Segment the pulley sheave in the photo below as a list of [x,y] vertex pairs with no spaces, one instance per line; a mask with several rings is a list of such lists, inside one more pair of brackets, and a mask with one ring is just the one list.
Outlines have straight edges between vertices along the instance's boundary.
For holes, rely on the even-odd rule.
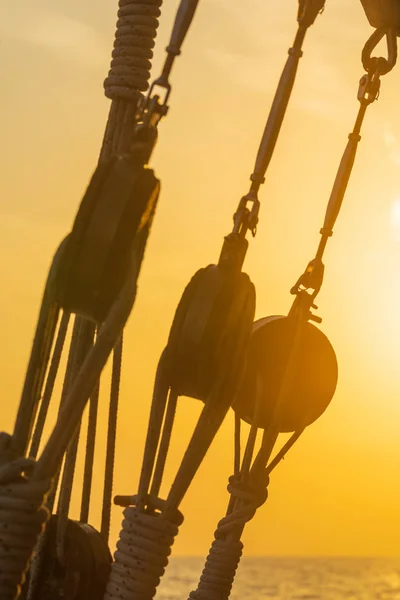
[[299,347],[293,368],[293,375],[289,392],[275,415],[275,410],[281,385],[287,366],[297,325],[291,317],[271,316],[255,321],[249,348],[247,365],[243,383],[233,406],[237,414],[248,423],[252,423],[254,417],[257,395],[261,393],[261,403],[258,422],[259,427],[267,429],[274,417],[280,433],[297,431],[317,420],[327,408],[333,397],[337,385],[338,375],[338,366],[334,349],[325,334],[314,325],[308,322],[304,324]]
[[361,0],[365,12],[368,20],[371,26],[378,29],[395,29],[398,35],[400,35],[400,3],[396,0]]
[[132,256],[132,240],[148,223],[156,204],[160,188],[160,183],[151,169],[144,167],[130,155],[112,157],[109,161],[99,163],[81,203],[59,268],[58,283],[58,299],[63,309],[89,318],[97,322],[103,322],[126,279]]
[[111,566],[112,558],[107,545],[99,533],[89,525],[68,520],[65,544],[65,561],[61,563],[57,554],[57,529],[58,517],[54,515],[48,524],[46,532],[46,542],[43,550],[44,556],[44,565],[37,588],[38,597],[42,600],[102,600]]
[[218,265],[210,265],[196,273],[185,289],[175,315],[167,347],[171,384],[178,394],[192,397],[205,401],[226,360],[226,353],[232,351],[239,332],[245,330],[251,331],[251,322],[255,309],[255,288],[247,274],[239,271],[232,271]]

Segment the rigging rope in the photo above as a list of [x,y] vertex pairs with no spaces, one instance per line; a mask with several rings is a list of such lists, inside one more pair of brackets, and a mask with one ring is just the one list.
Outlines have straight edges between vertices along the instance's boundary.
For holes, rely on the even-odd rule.
[[109,409],[106,454],[106,462],[104,484],[102,512],[101,528],[100,530],[104,540],[108,542],[110,526],[114,472],[114,466],[117,426],[118,406],[123,346],[123,340],[122,335],[114,349],[113,359],[111,388]]
[[[63,558],[65,535],[70,529],[68,514],[81,418],[88,399],[92,396],[92,412],[89,426],[83,495],[81,511],[83,518],[88,517],[96,422],[98,378],[115,344],[106,466],[107,474],[103,500],[102,531],[104,538],[108,537],[119,383],[122,353],[122,330],[134,302],[137,279],[157,201],[159,185],[152,172],[144,167],[149,159],[156,140],[156,126],[167,111],[166,100],[161,104],[158,97],[151,92],[144,103],[140,92],[147,90],[152,52],[162,0],[120,0],[116,36],[110,72],[105,82],[106,93],[112,101],[98,168],[80,208],[71,235],[61,246],[53,263],[45,293],[21,404],[13,438],[15,456],[23,454],[33,426],[50,355],[60,310],[77,313],[72,339],[85,327],[95,328],[86,317],[102,324],[94,346],[86,350],[82,366],[70,386],[66,400],[62,404],[57,422],[31,475],[33,486],[54,476],[57,482],[64,452],[70,443],[65,465],[59,505],[61,513],[57,522],[59,559]],[[172,36],[162,80],[153,85],[168,86],[168,96],[171,88],[168,77],[194,14],[197,3],[190,0],[182,2]],[[63,318],[48,379],[45,400],[41,407],[33,449],[37,454],[67,326],[66,317]],[[97,305],[95,297],[107,251],[117,260],[114,270],[110,260],[106,265],[113,280],[107,282]],[[136,214],[117,214],[124,208],[121,203],[130,195],[132,183],[135,187]],[[118,231],[114,247],[105,248],[103,240],[110,240],[110,225],[116,224],[121,215],[123,231]],[[48,539],[42,535],[39,549],[47,553]],[[39,581],[40,560],[35,562],[34,580]],[[121,278],[121,262],[125,269],[125,284]],[[106,235],[101,231],[102,222],[107,229]],[[49,499],[49,505],[54,503],[54,492]],[[120,248],[126,242],[130,249]],[[141,121],[134,131],[139,116]],[[32,588],[28,593],[33,600]],[[100,269],[95,259],[100,259]],[[105,300],[108,306],[100,304]]]
[[239,501],[242,507],[229,514],[220,521],[214,535],[215,539],[212,544],[203,572],[200,578],[198,588],[190,593],[189,600],[218,600],[228,598],[230,594],[236,571],[242,555],[243,542],[233,539],[225,539],[229,534],[234,533],[238,526],[243,526],[253,518],[258,508],[266,502],[268,495],[267,487],[269,482],[268,475],[263,482],[259,476],[254,486],[251,482],[243,483],[241,477],[231,476],[229,480],[228,491],[234,501]]
[[87,437],[84,471],[84,477],[82,491],[80,518],[80,523],[88,523],[93,472],[96,434],[97,426],[98,409],[100,389],[100,382],[98,382],[90,398]]
[[[213,304],[217,306],[216,295],[228,282],[220,281],[222,273],[240,273],[248,245],[245,235],[249,229],[255,234],[258,217],[258,206],[257,191],[263,181],[279,132],[293,85],[306,29],[314,20],[325,3],[302,3],[299,8],[299,31],[277,94],[256,162],[256,166],[249,195],[242,199],[235,214],[233,231],[225,239],[218,266],[206,271],[200,270],[187,287],[183,295],[175,317],[166,351],[162,357],[158,369],[137,501],[135,509],[145,514],[152,508],[147,505],[149,496],[159,491],[172,429],[178,395],[187,395],[201,399],[206,403],[184,458],[170,489],[164,511],[159,518],[167,518],[168,512],[178,508],[211,442],[223,420],[234,396],[234,388],[238,383],[243,370],[238,368],[242,361],[232,357],[226,365],[215,368],[213,356],[222,357],[236,347],[240,357],[248,343],[247,316],[240,325],[239,314],[248,315],[254,314],[254,303],[247,301],[240,306],[238,290],[229,292],[229,302],[225,305],[220,303],[216,313]],[[144,593],[140,580],[126,584],[126,598],[137,598],[140,594],[149,599],[153,597],[162,571],[157,571],[149,582]],[[162,75],[154,84],[166,88],[166,101],[170,91],[168,76],[170,63],[167,58]],[[112,569],[110,582],[117,578],[120,586],[124,584],[118,578],[123,565],[121,556],[117,554]],[[226,328],[227,307],[234,298],[239,310],[231,312],[234,316],[230,328]],[[229,346],[222,335],[224,352],[215,333],[224,329],[234,332]],[[188,20],[192,19],[197,2],[185,2]],[[140,541],[131,538],[132,552],[139,554]],[[115,588],[109,585],[107,600],[118,597]],[[121,539],[127,535],[123,524]],[[251,211],[246,207],[250,200],[253,205]],[[170,399],[166,410],[168,391],[170,391]],[[122,597],[123,591],[120,587],[117,593]],[[238,379],[232,378],[232,373],[238,374]],[[213,312],[220,317],[214,320]],[[170,550],[165,546],[166,557]],[[154,479],[150,488],[152,473]],[[190,3],[193,10],[188,10]]]
[[[150,533],[141,528],[132,529],[128,520],[124,519],[120,536],[121,552],[116,553],[107,590],[106,600],[115,600],[119,598],[150,600],[154,595],[168,560],[174,538],[178,532],[176,517],[179,506],[190,484],[229,408],[236,380],[231,373],[237,374],[239,382],[243,370],[244,354],[254,313],[254,296],[248,286],[246,277],[239,277],[242,289],[233,287],[224,290],[224,303],[219,302],[218,312],[214,306],[215,322],[224,323],[223,345],[219,345],[220,362],[216,377],[204,399],[205,404],[184,457],[165,501],[153,496],[152,492],[159,492],[177,401],[177,390],[183,384],[188,385],[187,376],[184,381],[172,377],[171,364],[175,362],[176,347],[173,343],[176,334],[192,331],[188,326],[181,328],[188,316],[193,299],[191,294],[184,294],[172,327],[169,343],[160,360],[157,373],[138,494],[134,499],[117,497],[114,502],[124,505],[132,501],[134,518],[145,518]],[[162,530],[168,525],[175,532],[166,540]],[[150,542],[143,539],[150,535],[153,544],[147,554],[143,554],[143,547],[147,548]],[[127,571],[127,566],[133,562],[137,565],[137,570]],[[197,379],[191,379],[191,396],[195,387]],[[151,549],[157,547],[157,564]],[[210,331],[215,337],[218,331],[214,326]],[[187,367],[193,372],[193,362]],[[130,540],[128,545],[123,544],[124,540]],[[145,583],[143,573],[148,573]],[[208,357],[203,351],[199,356]],[[192,289],[190,283],[185,292]],[[153,510],[159,506],[159,513]],[[196,398],[199,391],[197,386]]]
[[[290,397],[294,390],[302,348],[302,341],[306,333],[306,326],[310,328],[309,320],[320,320],[309,310],[316,307],[313,302],[322,285],[324,269],[322,257],[340,210],[353,165],[360,136],[360,131],[367,107],[378,98],[381,75],[388,73],[396,63],[397,49],[395,32],[391,30],[372,34],[364,49],[362,59],[368,73],[361,79],[358,96],[360,107],[356,122],[341,162],[328,204],[324,225],[321,231],[321,240],[315,257],[291,291],[297,296],[287,319],[294,324],[292,338],[284,372],[280,382],[278,395],[272,410],[272,419],[262,422],[260,371],[256,372],[253,413],[251,417],[251,428],[240,474],[244,487],[235,486],[239,476],[231,477],[229,491],[231,496],[226,517],[219,523],[211,549],[197,589],[190,594],[189,600],[228,600],[242,550],[240,539],[246,522],[253,518],[256,511],[266,500],[269,475],[297,440],[305,428],[320,415],[321,411],[313,414],[312,406],[307,406],[307,394],[302,394],[305,405],[299,416],[290,402]],[[289,430],[287,423],[293,421],[294,434],[268,466],[267,466],[280,431],[293,431],[291,424]],[[265,429],[261,447],[251,469],[250,464],[255,442],[255,429],[260,426]],[[373,50],[385,34],[388,44],[388,59],[371,57]],[[265,386],[273,386],[275,382],[267,374]],[[287,411],[294,412],[294,420],[287,417]],[[280,323],[280,317],[268,321]],[[250,359],[249,370],[254,369]],[[241,448],[236,440],[235,449]],[[223,556],[224,549],[228,555]]]

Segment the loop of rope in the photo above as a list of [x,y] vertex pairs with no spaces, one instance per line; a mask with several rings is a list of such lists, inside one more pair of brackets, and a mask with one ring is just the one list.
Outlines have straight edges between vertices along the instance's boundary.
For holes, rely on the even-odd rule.
[[104,83],[105,93],[108,98],[115,99],[137,100],[141,92],[146,91],[149,86],[148,82],[150,78],[151,60],[153,56],[152,48],[154,47],[158,24],[158,18],[161,14],[159,8],[162,4],[162,0],[120,0],[116,33],[109,74]]
[[50,512],[45,506],[46,497],[51,486],[50,481],[30,481],[29,476],[32,472],[35,464],[34,459],[21,458],[10,461],[7,456],[7,447],[11,440],[10,436],[2,435],[0,442],[0,574],[0,600],[15,600],[19,595],[26,576],[33,547],[50,516]]
[[[136,505],[136,496],[130,499],[135,505],[127,507],[124,511],[124,518],[118,543],[104,600],[150,600],[154,597],[161,578],[167,565],[172,546],[183,518],[177,509],[169,520],[160,513],[141,512]],[[164,505],[163,501],[158,499],[151,505],[156,505],[158,509]]]
[[[373,72],[378,69],[380,75],[384,75],[390,72],[396,64],[398,51],[397,46],[397,38],[395,29],[378,28],[370,37],[363,48],[362,55],[362,62],[363,66],[367,72]],[[386,37],[388,56],[387,58],[381,57],[373,57],[372,54],[379,43],[384,37]]]

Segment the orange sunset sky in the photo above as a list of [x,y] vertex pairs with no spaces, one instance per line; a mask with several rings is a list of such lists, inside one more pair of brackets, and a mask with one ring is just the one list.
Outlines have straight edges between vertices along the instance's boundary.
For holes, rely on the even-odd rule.
[[[322,418],[308,430],[273,476],[269,500],[245,531],[246,554],[295,555],[399,555],[400,445],[400,155],[399,68],[383,80],[380,100],[369,110],[353,175],[339,221],[327,251],[325,284],[318,300],[323,329],[335,348],[339,363],[339,384],[334,400]],[[160,141],[151,163],[162,182],[162,194],[140,281],[139,297],[127,328],[118,437],[115,494],[136,493],[156,365],[183,288],[197,269],[217,260],[224,235],[230,231],[233,211],[245,190],[276,84],[295,32],[296,0],[202,0],[193,26],[174,71],[170,113],[160,127]],[[97,159],[109,106],[101,87],[108,68],[116,18],[117,0],[34,0],[2,0],[0,7],[1,136],[0,221],[2,292],[0,299],[2,343],[0,353],[2,392],[1,430],[12,429],[44,283],[53,251],[70,227],[79,202]],[[309,32],[293,98],[261,196],[262,205],[258,235],[251,243],[245,266],[257,288],[257,316],[286,313],[292,300],[289,291],[315,251],[323,215],[338,164],[357,110],[358,80],[363,73],[360,51],[371,30],[358,0],[327,0],[326,10]],[[183,504],[185,518],[174,553],[205,555],[227,503],[226,481],[232,470],[232,420],[230,413]],[[200,409],[200,402],[181,398],[165,485],[169,485]],[[156,51],[154,74],[159,70],[178,1],[165,0]],[[103,406],[91,521],[97,525],[100,512],[106,410]],[[113,509],[113,544],[119,529],[121,509]]]

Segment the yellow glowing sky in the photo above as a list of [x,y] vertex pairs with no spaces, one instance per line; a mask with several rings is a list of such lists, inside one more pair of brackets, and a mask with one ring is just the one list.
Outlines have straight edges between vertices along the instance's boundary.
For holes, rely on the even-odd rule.
[[[244,539],[247,554],[315,555],[319,554],[398,555],[400,480],[400,318],[400,126],[398,70],[384,80],[380,100],[370,109],[356,165],[340,219],[326,255],[326,279],[318,301],[324,329],[337,351],[341,378],[333,403],[318,423],[312,426],[273,477],[269,500],[246,530]],[[141,278],[139,297],[127,330],[118,444],[116,494],[136,492],[155,368],[183,287],[198,268],[217,260],[223,236],[230,230],[232,213],[247,184],[276,83],[295,30],[296,0],[202,0],[193,28],[174,72],[170,116],[161,124],[160,140],[152,163],[162,180],[162,195]],[[0,4],[1,139],[0,220],[2,291],[0,298],[2,345],[2,396],[1,429],[12,429],[43,285],[52,252],[68,229],[97,158],[109,104],[101,92],[114,32],[116,1],[53,0],[3,0]],[[361,74],[360,49],[370,30],[358,0],[328,1],[326,11],[310,32],[291,107],[262,194],[261,221],[257,238],[252,242],[245,267],[257,287],[257,316],[286,312],[290,305],[289,290],[313,254],[334,175],[357,109],[356,92]],[[205,554],[227,502],[226,481],[232,470],[232,420],[231,415],[217,438],[184,503],[185,522],[175,548],[176,554]],[[166,483],[171,479],[201,404],[182,398]],[[158,70],[178,0],[166,0],[155,60]],[[98,452],[92,522],[99,521],[102,450]],[[113,510],[113,541],[119,528],[120,509]]]

